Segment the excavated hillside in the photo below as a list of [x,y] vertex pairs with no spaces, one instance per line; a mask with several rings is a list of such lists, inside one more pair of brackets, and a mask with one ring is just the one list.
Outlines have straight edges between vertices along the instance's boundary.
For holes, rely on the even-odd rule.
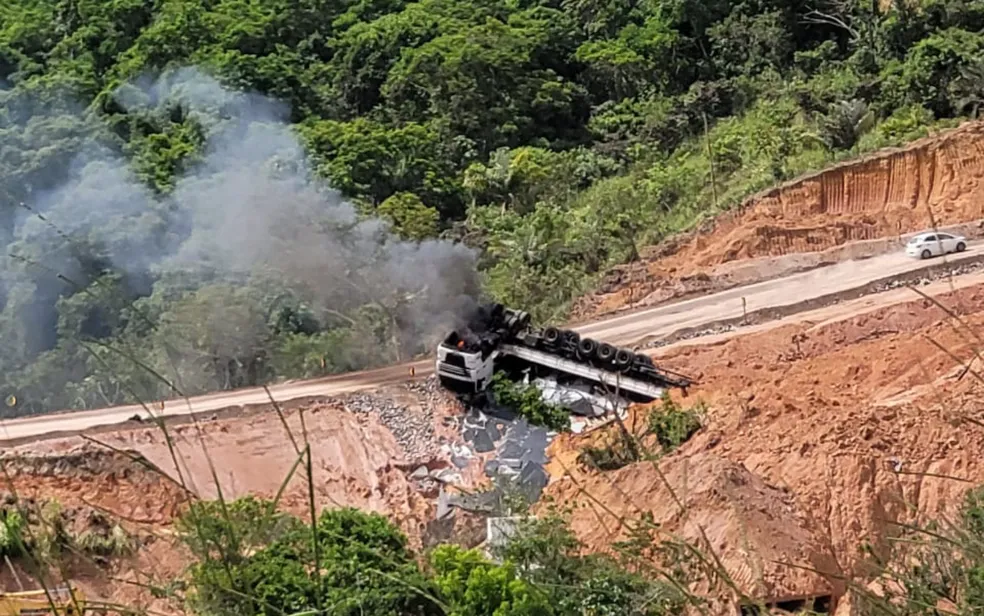
[[[13,447],[3,459],[11,480],[0,487],[36,509],[54,501],[67,512],[66,524],[83,527],[93,511],[124,525],[138,538],[134,556],[101,563],[81,562],[67,573],[90,598],[161,614],[185,613],[179,600],[162,599],[148,589],[163,587],[180,577],[191,558],[174,536],[173,522],[192,498],[215,499],[220,491],[227,500],[249,495],[273,499],[287,480],[280,502],[283,509],[305,517],[309,506],[307,479],[301,466],[290,476],[305,438],[312,452],[317,507],[348,506],[384,513],[398,524],[416,548],[427,542],[439,492],[449,472],[463,488],[473,488],[484,480],[478,458],[465,468],[452,467],[448,446],[461,438],[456,424],[448,419],[462,414],[457,401],[430,381],[401,384],[335,398],[302,399],[282,406],[279,413],[271,404],[214,413],[192,420],[169,422],[167,434],[158,426],[144,427],[137,423],[95,430],[91,435],[62,437]],[[36,579],[19,570],[20,582],[0,565],[0,589],[39,588]]]
[[759,194],[702,227],[648,250],[640,261],[613,269],[602,283],[598,292],[580,299],[572,310],[576,319],[584,320],[630,307],[648,306],[682,296],[746,284],[838,261],[865,257],[898,249],[900,235],[937,227],[950,227],[974,237],[982,234],[976,222],[984,217],[984,121],[969,122],[951,131],[917,141],[903,149],[887,150],[804,177]]
[[[614,472],[597,472],[576,466],[577,451],[593,437],[560,439],[554,444],[552,474],[559,478],[570,472],[576,481],[557,480],[549,490],[565,502],[576,498],[586,505],[575,512],[574,526],[593,549],[604,550],[620,536],[614,518],[649,510],[665,532],[695,538],[695,523],[703,526],[728,569],[750,594],[764,589],[771,599],[836,594],[836,576],[824,581],[800,574],[804,568],[864,578],[867,548],[883,557],[901,524],[919,523],[951,514],[963,491],[984,481],[984,402],[979,360],[965,371],[982,344],[976,337],[984,325],[984,284],[939,295],[938,301],[963,321],[955,322],[939,306],[910,292],[910,302],[852,313],[833,307],[798,316],[794,324],[774,323],[770,329],[679,343],[656,351],[656,361],[701,379],[683,404],[704,400],[709,406],[706,424],[694,437],[658,465],[642,463]],[[689,513],[685,517],[665,486],[663,476],[681,497]]]
[[[250,494],[271,499],[289,477],[281,499],[284,509],[305,516],[309,504],[306,479],[299,470],[290,475],[306,438],[312,449],[317,506],[350,506],[387,513],[418,545],[432,512],[439,483],[429,476],[414,480],[409,474],[422,466],[435,471],[451,466],[442,447],[458,437],[445,419],[461,413],[456,400],[431,382],[400,384],[336,398],[320,398],[295,401],[278,413],[269,403],[223,417],[215,413],[192,422],[171,424],[167,435],[158,427],[131,426],[95,435],[99,442],[116,450],[136,452],[199,499],[215,499],[220,491],[227,500]],[[78,447],[82,438],[73,436],[24,445],[20,449],[58,457]],[[480,473],[473,468],[460,473],[464,482],[479,479]]]
[[[710,405],[706,425],[677,451],[659,460],[602,473],[577,466],[577,452],[599,435],[563,436],[550,447],[552,484],[546,490],[555,502],[576,503],[573,527],[592,550],[605,551],[626,534],[618,519],[648,511],[666,534],[707,542],[745,593],[769,600],[828,596],[835,604],[844,588],[837,575],[865,576],[863,547],[884,555],[898,524],[918,522],[950,512],[964,490],[984,480],[984,409],[979,369],[964,371],[959,363],[974,356],[975,335],[951,322],[945,311],[909,291],[897,290],[656,349],[656,361],[698,379],[685,404],[701,399]],[[19,446],[5,455],[20,498],[56,499],[67,509],[72,527],[84,528],[98,511],[123,521],[139,540],[136,555],[70,573],[93,596],[171,614],[175,607],[131,582],[173,581],[189,560],[170,534],[174,518],[192,497],[274,496],[294,464],[303,432],[312,446],[317,504],[355,506],[391,515],[417,546],[429,544],[442,481],[450,474],[470,488],[481,482],[482,462],[476,455],[454,469],[462,409],[431,381],[389,385],[337,398],[297,400],[280,414],[269,405],[216,413],[169,427],[176,454],[159,428],[133,424],[93,431],[117,453],[98,452],[82,437],[72,436]],[[967,234],[981,234],[971,221],[984,217],[982,143],[984,123],[975,123],[941,136],[802,179],[765,193],[702,231],[651,252],[645,260],[615,272],[606,291],[580,303],[581,314],[590,315],[752,281],[897,248],[898,235],[937,224],[960,225]],[[977,332],[984,323],[984,286],[979,280],[938,297]],[[306,482],[299,474],[285,487],[283,506],[299,513],[306,510]],[[6,572],[0,575],[3,588],[16,588]],[[633,420],[644,419],[647,409],[636,408]]]
[[[61,525],[78,545],[62,551],[58,566],[45,572],[44,582],[48,587],[62,584],[66,578],[81,589],[86,598],[156,613],[174,613],[168,600],[149,592],[145,585],[160,586],[180,575],[189,560],[179,544],[175,542],[168,529],[193,496],[145,458],[130,452],[113,451],[87,443],[77,443],[57,454],[15,450],[1,456],[6,477],[1,488],[4,505],[26,513],[33,530],[25,535],[26,541],[38,540],[39,534],[50,533],[54,524]],[[33,567],[19,561],[11,561],[12,568],[0,567],[0,587],[7,591],[36,590],[42,587]],[[129,544],[130,550],[112,554],[109,547],[120,550],[120,544]]]

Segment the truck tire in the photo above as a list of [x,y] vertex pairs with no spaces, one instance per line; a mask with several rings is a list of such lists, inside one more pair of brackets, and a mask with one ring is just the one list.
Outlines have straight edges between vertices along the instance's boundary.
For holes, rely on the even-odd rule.
[[604,362],[609,362],[613,360],[616,353],[615,348],[611,345],[607,343],[602,343],[598,346],[597,355],[598,359]]
[[625,370],[631,367],[634,358],[633,353],[625,349],[618,349],[615,356],[615,363],[620,369]]
[[532,319],[531,315],[527,312],[522,312],[520,318],[520,327],[524,329],[530,325]]
[[560,338],[561,333],[557,328],[553,327],[549,327],[544,330],[543,337],[545,341],[549,344],[555,344]]
[[651,357],[645,354],[641,353],[637,353],[635,356],[636,360],[640,365],[649,366],[654,366],[653,361]]
[[597,352],[598,346],[595,340],[588,338],[584,338],[578,344],[578,353],[582,359],[589,360],[593,358]]

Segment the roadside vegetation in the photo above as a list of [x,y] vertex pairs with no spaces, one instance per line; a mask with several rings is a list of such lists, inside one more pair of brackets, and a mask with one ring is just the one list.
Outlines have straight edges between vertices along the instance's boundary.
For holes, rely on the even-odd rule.
[[[197,615],[297,614],[302,613],[455,615],[609,614],[630,613],[652,616],[675,614],[686,602],[686,596],[668,582],[649,581],[644,575],[628,571],[614,558],[580,555],[581,546],[559,516],[522,522],[510,542],[490,553],[446,543],[422,554],[413,553],[399,529],[381,516],[344,508],[323,511],[313,526],[297,518],[274,512],[267,502],[228,502],[228,516],[210,502],[195,508],[180,523],[182,539],[201,559],[190,568],[187,596]],[[259,517],[238,518],[243,509],[255,509]]]
[[110,559],[131,556],[138,547],[138,540],[118,522],[105,513],[94,509],[83,512],[79,510],[67,511],[58,500],[51,499],[22,501],[11,495],[0,508],[0,556],[11,562],[18,562],[28,571],[35,571],[39,568],[58,567],[71,560],[89,560],[106,565]]
[[[423,256],[439,237],[476,247],[485,291],[501,301],[529,310],[540,320],[555,319],[612,264],[637,258],[642,248],[732,206],[756,190],[878,147],[902,144],[978,113],[984,94],[984,4],[976,0],[745,2],[666,0],[643,2],[440,0],[322,3],[311,0],[13,0],[0,6],[0,234],[5,260],[0,271],[0,370],[7,415],[107,405],[347,370],[404,358],[421,339],[404,318],[413,293],[377,295],[379,261],[354,262],[335,283],[343,308],[323,302],[311,283],[287,287],[271,273],[145,258],[195,234],[181,208],[181,179],[207,160],[209,126],[230,120],[228,109],[155,97],[147,78],[166,68],[195,66],[232,88],[259,92],[287,103],[286,119],[305,146],[315,174],[343,193],[362,216],[382,218]],[[153,590],[200,615],[414,614],[419,615],[679,614],[688,607],[713,613],[708,597],[689,589],[706,582],[710,595],[730,585],[709,547],[668,538],[644,515],[624,522],[628,537],[607,555],[586,555],[559,512],[528,522],[506,547],[489,555],[450,544],[417,554],[390,520],[350,509],[316,509],[310,446],[305,444],[296,467],[308,475],[309,516],[281,513],[278,499],[198,502],[177,522],[178,535],[194,558],[184,578]],[[984,608],[984,498],[975,490],[957,520],[907,531],[905,549],[871,555],[887,599],[860,592],[865,614],[979,614]],[[32,512],[17,503],[3,510],[0,544],[2,555],[58,568],[64,551],[102,558],[129,555],[136,547],[119,525],[104,518],[89,535],[69,533],[57,503]],[[671,452],[699,431],[702,411],[662,402],[645,423],[653,454],[622,426],[612,446],[584,456],[598,468],[616,468]],[[136,202],[86,180],[92,147],[121,156],[147,198]],[[528,388],[494,386],[532,421],[560,427],[560,412],[534,404]],[[277,173],[288,174],[298,161],[267,152]],[[177,365],[201,379],[179,384],[166,374]],[[356,235],[357,224],[342,220],[333,237]],[[106,200],[123,209],[94,212],[85,207]],[[40,229],[53,229],[58,241],[36,242]],[[288,205],[267,195],[266,208]],[[301,221],[306,228],[339,221]]]
[[671,398],[668,392],[664,392],[663,398],[651,407],[644,418],[644,423],[641,430],[632,430],[621,421],[609,428],[600,444],[583,447],[578,457],[580,463],[597,470],[606,471],[615,470],[643,460],[653,461],[674,451],[698,432],[704,424],[707,408],[703,402],[699,401],[689,408],[685,408]]
[[570,430],[570,410],[562,406],[546,402],[543,398],[541,390],[531,383],[524,384],[516,383],[505,373],[498,370],[493,376],[490,388],[495,403],[512,410],[532,424],[560,432],[566,432]]
[[[197,221],[183,206],[213,185],[186,181],[212,163],[210,130],[233,120],[258,120],[236,138],[249,141],[270,127],[258,104],[231,114],[227,96],[193,82],[179,98],[152,84],[161,70],[194,67],[231,89],[257,92],[285,103],[279,115],[305,147],[312,172],[343,193],[362,216],[382,218],[410,243],[441,236],[477,248],[484,289],[495,298],[531,311],[538,320],[562,319],[568,304],[612,264],[636,258],[642,248],[731,206],[758,189],[880,146],[901,144],[978,112],[981,104],[984,9],[977,0],[738,2],[681,0],[618,4],[577,0],[520,2],[437,0],[374,2],[143,0],[13,0],[0,7],[0,239],[5,257],[0,272],[0,368],[7,415],[102,406],[175,394],[157,374],[185,376],[175,387],[188,394],[341,371],[394,361],[427,348],[404,307],[424,283],[411,275],[406,293],[380,293],[379,274],[390,271],[372,250],[336,278],[318,279],[316,267],[287,275],[212,259],[193,268],[160,257],[195,235]],[[274,231],[298,216],[287,208],[299,200],[273,194],[259,219],[231,216]],[[240,252],[260,251],[264,240],[236,236]],[[281,175],[301,167],[289,156],[274,164]],[[256,150],[233,147],[243,165],[252,164]],[[145,192],[120,192],[124,178]],[[240,200],[233,190],[215,202]],[[104,164],[120,156],[124,169]],[[205,244],[226,240],[206,233]]]

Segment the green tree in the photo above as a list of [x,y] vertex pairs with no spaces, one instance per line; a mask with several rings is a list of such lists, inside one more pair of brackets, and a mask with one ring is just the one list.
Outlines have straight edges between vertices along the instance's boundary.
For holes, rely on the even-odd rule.
[[200,556],[191,569],[191,603],[198,613],[216,615],[286,614],[328,609],[339,614],[390,613],[421,615],[441,614],[434,587],[419,570],[406,545],[406,538],[385,518],[351,509],[326,510],[320,515],[314,529],[290,518],[269,511],[270,504],[250,501],[198,506],[184,515],[180,524],[185,542]]
[[420,241],[437,236],[440,214],[433,208],[426,206],[416,194],[403,192],[394,194],[381,203],[376,210],[378,214],[391,222],[396,230],[405,238]]
[[872,128],[875,122],[875,116],[863,101],[855,99],[834,104],[828,113],[823,119],[822,128],[826,143],[833,149],[853,149],[863,135]]

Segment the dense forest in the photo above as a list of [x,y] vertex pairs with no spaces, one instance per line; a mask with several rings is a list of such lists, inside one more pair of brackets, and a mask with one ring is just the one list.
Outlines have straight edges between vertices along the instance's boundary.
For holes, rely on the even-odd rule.
[[984,0],[7,0],[0,8],[0,338],[0,386],[13,414],[88,407],[335,372],[394,361],[421,351],[481,290],[543,318],[562,318],[567,304],[611,265],[638,257],[639,250],[776,182],[873,148],[903,143],[977,112],[984,97]]

